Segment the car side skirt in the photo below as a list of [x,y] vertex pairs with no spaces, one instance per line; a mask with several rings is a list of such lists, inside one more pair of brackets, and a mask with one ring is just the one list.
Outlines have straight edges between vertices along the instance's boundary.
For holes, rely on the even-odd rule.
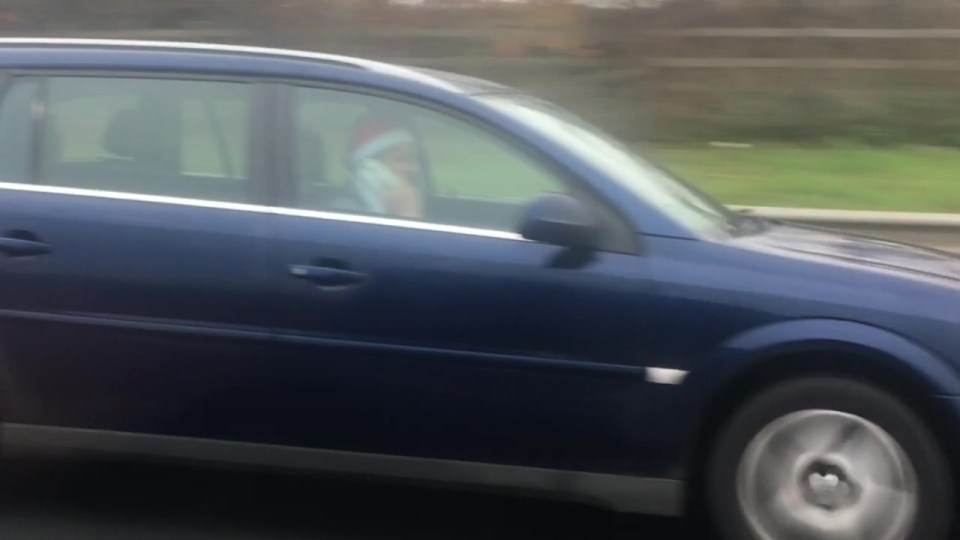
[[4,455],[12,457],[48,453],[75,456],[93,453],[195,461],[221,465],[234,465],[381,477],[450,485],[466,488],[497,488],[520,494],[588,503],[619,511],[671,516],[681,516],[683,507],[683,482],[679,480],[640,477],[437,459],[394,456],[365,453],[214,440],[172,436],[8,423],[0,425],[0,442]]

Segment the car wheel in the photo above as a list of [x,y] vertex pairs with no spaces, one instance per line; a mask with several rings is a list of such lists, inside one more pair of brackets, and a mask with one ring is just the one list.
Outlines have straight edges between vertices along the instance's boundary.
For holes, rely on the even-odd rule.
[[949,463],[930,430],[916,414],[896,398],[872,386],[843,379],[811,378],[781,384],[761,392],[738,410],[719,434],[708,463],[706,497],[714,522],[728,540],[942,540],[948,537],[952,517],[953,479]]

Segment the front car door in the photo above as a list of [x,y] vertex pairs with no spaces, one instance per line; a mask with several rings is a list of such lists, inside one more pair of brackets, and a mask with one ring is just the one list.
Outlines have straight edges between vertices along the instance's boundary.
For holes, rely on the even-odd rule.
[[[290,429],[292,444],[352,451],[540,467],[635,473],[661,459],[650,433],[670,422],[657,407],[661,390],[645,385],[643,368],[651,337],[646,330],[651,314],[641,308],[653,292],[646,263],[629,227],[579,183],[498,134],[495,129],[435,106],[332,89],[291,87],[292,187],[287,208],[279,210],[279,246],[275,268],[290,272],[281,286],[280,305],[286,314],[283,353],[290,418],[311,419],[315,430]],[[356,148],[371,115],[402,123],[412,132],[419,152],[424,214],[417,216],[394,216],[366,208],[357,197]],[[605,218],[604,248],[585,257],[571,257],[563,248],[526,241],[514,233],[524,203],[545,192],[564,192],[580,198]]]
[[249,398],[263,389],[254,388],[270,342],[267,307],[270,283],[266,268],[270,215],[259,208],[263,178],[257,167],[259,148],[251,127],[260,86],[242,81],[71,74],[13,81],[6,98],[28,103],[33,122],[19,137],[37,144],[27,145],[30,165],[20,172],[7,170],[0,186],[0,244],[10,237],[48,247],[38,253],[7,253],[0,261],[0,288],[16,293],[0,297],[4,420],[10,427],[45,426],[54,430],[82,429],[247,440],[265,423]]

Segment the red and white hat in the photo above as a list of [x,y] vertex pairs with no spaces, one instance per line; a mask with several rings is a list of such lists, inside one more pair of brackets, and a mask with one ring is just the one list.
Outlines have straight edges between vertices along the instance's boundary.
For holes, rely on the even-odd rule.
[[354,128],[350,138],[349,160],[353,163],[357,163],[375,156],[389,149],[402,144],[415,142],[412,133],[399,122],[384,116],[371,116],[357,123]]

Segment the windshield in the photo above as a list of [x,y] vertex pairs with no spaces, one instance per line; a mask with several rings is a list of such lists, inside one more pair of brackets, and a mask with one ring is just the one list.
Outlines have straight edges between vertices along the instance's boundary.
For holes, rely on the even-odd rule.
[[641,157],[620,142],[567,111],[540,99],[523,95],[489,95],[481,98],[485,103],[536,130],[543,135],[562,145],[569,151],[602,171],[648,203],[653,205],[686,227],[698,233],[712,236],[732,232],[736,229],[734,215],[725,208]]

